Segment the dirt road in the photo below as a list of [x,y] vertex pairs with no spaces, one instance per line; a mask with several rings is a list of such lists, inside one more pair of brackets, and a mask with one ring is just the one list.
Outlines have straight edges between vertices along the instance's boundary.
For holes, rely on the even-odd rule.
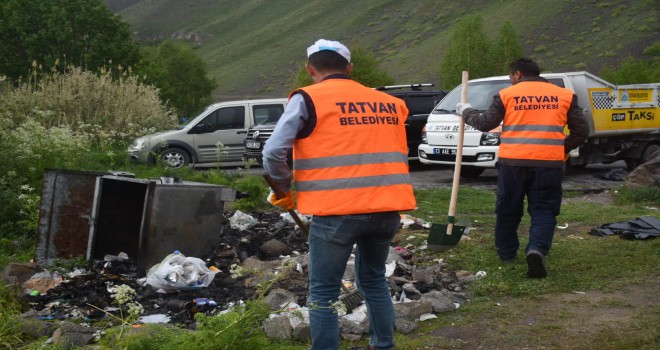
[[[613,179],[627,175],[626,164],[621,161],[610,164],[593,164],[581,169],[575,169],[566,174],[563,183],[564,191],[599,192],[621,186],[625,181]],[[453,168],[449,166],[437,165],[423,165],[417,161],[410,161],[411,174],[413,185],[416,189],[445,188],[451,188],[453,179]],[[494,190],[497,185],[497,171],[493,169],[486,171],[477,178],[461,178],[460,185]],[[240,162],[222,164],[223,171],[233,172],[244,165]],[[265,171],[259,166],[254,166],[248,171],[254,175],[261,175]],[[603,179],[603,177],[611,179]]]
[[[596,164],[590,165],[582,169],[575,169],[566,174],[563,183],[564,190],[572,190],[588,192],[597,192],[618,187],[625,183],[620,178],[627,173],[626,167],[624,162],[616,162],[611,164]],[[429,165],[424,165],[415,161],[410,161],[413,186],[418,189],[439,188],[451,188],[453,177],[453,168],[449,166]],[[497,185],[497,176],[498,174],[496,170],[486,170],[482,175],[477,178],[461,178],[460,185],[489,189],[495,189]]]

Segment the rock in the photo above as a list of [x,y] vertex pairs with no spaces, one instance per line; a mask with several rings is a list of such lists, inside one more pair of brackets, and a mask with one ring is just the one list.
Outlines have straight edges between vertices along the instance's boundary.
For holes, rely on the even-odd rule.
[[402,318],[406,319],[410,321],[414,321],[419,318],[422,314],[429,313],[433,311],[432,303],[429,301],[416,300],[411,302],[403,303],[396,303],[392,306],[394,306],[395,318]]
[[624,186],[628,188],[660,188],[660,150],[653,153],[653,158],[649,161],[637,167],[629,174]]
[[396,318],[395,321],[395,327],[396,331],[404,334],[408,334],[415,330],[418,327],[416,323],[403,318]]
[[241,265],[244,270],[253,271],[258,271],[263,269],[266,264],[267,263],[263,262],[256,257],[255,256],[251,256],[249,257],[243,261]]
[[413,268],[412,272],[412,276],[413,280],[421,282],[428,284],[433,284],[436,276],[440,275],[441,271],[441,266],[423,266],[421,267],[417,267]]
[[35,263],[9,263],[5,268],[1,276],[2,280],[4,280],[8,285],[14,284],[21,285],[36,273],[44,271],[42,267]]
[[270,306],[271,310],[280,310],[288,304],[296,303],[297,297],[292,292],[279,288],[271,290],[267,296],[265,296],[264,301]]
[[356,322],[346,318],[347,317],[340,317],[339,320],[340,326],[340,330],[342,334],[352,334],[361,335],[368,332],[369,323],[367,319],[363,322]]
[[293,330],[290,322],[288,318],[284,316],[276,316],[266,319],[262,326],[267,336],[267,337],[277,339],[288,339],[292,337]]
[[430,292],[422,295],[421,301],[431,302],[433,312],[439,313],[452,311],[456,309],[455,303],[451,296],[449,291],[444,290],[442,291],[434,290]]
[[288,255],[293,251],[290,247],[280,241],[276,239],[271,239],[263,244],[259,249],[266,255],[270,257],[278,257],[282,255]]
[[67,322],[62,322],[60,326],[53,334],[52,339],[55,344],[58,344],[65,349],[72,349],[78,347],[82,347],[90,343],[93,338],[95,333],[101,329],[84,325]]
[[[29,336],[36,339],[43,337],[50,337],[59,326],[55,323],[51,322],[37,319],[27,316],[22,315],[18,320],[20,332]],[[37,312],[32,312],[35,314]]]
[[413,300],[418,300],[421,298],[421,294],[419,290],[415,287],[413,283],[405,283],[402,287],[403,291],[405,292],[406,298]]
[[412,265],[409,264],[402,260],[398,261],[397,259],[396,264],[395,274],[400,275],[410,275],[414,269]]
[[302,322],[296,326],[293,330],[293,338],[300,340],[311,340],[311,329],[309,324],[304,322]]

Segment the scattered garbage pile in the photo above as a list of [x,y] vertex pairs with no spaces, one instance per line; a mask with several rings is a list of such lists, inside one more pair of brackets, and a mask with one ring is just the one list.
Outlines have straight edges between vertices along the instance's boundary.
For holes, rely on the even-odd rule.
[[[217,315],[244,301],[258,298],[265,283],[271,285],[265,299],[274,312],[262,327],[271,338],[309,338],[309,328],[307,306],[307,244],[301,232],[287,214],[273,213],[245,213],[237,211],[227,213],[220,244],[207,256],[187,257],[184,252],[173,252],[147,271],[147,277],[137,277],[135,259],[121,252],[89,263],[87,267],[61,273],[35,264],[9,264],[2,276],[11,283],[20,284],[25,292],[23,298],[30,310],[22,315],[25,320],[95,322],[119,311],[112,297],[118,287],[125,285],[136,291],[135,299],[144,309],[138,323],[168,323],[191,329],[195,328],[195,314]],[[393,244],[388,259],[386,274],[395,306],[397,331],[405,333],[412,332],[417,326],[417,322],[437,317],[433,314],[454,310],[467,301],[466,284],[486,273],[449,272],[441,258],[426,249],[424,238],[412,235],[399,235]],[[368,328],[366,309],[353,283],[355,277],[354,262],[351,258],[346,270],[342,295],[343,306],[339,310],[343,338],[356,340],[366,335]],[[402,216],[402,226],[407,229],[426,230],[430,224],[408,216]]]

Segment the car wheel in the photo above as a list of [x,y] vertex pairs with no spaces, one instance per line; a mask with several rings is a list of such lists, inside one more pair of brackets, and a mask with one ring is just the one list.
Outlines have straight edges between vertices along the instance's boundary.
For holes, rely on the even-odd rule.
[[630,159],[630,158],[625,160],[628,170],[631,171],[640,165],[645,163],[651,160],[653,155],[656,151],[660,150],[660,145],[656,144],[648,144],[644,149],[642,153],[640,158]]
[[462,166],[461,168],[461,172],[460,176],[466,178],[475,178],[480,176],[485,170],[485,168],[481,167],[466,166]]
[[647,145],[642,155],[641,162],[643,164],[649,162],[652,158],[653,154],[657,151],[660,150],[660,145],[656,144],[651,144]]
[[190,162],[190,158],[188,154],[184,151],[180,149],[176,148],[166,148],[160,152],[160,157],[164,165],[174,168],[180,168],[189,164]]

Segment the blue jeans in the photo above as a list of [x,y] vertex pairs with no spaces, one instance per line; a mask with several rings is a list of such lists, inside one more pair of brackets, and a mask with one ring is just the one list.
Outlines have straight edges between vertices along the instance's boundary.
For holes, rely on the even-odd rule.
[[560,212],[562,197],[562,189],[563,169],[556,168],[510,166],[500,164],[498,168],[498,181],[496,209],[495,243],[499,257],[503,260],[510,260],[515,258],[519,245],[517,230],[524,212],[524,199],[527,195],[528,206],[527,210],[531,218],[531,223],[528,244],[524,252],[534,249],[547,256],[551,247],[556,223],[556,217]]
[[313,350],[338,350],[340,334],[337,314],[331,304],[338,301],[343,275],[354,244],[358,244],[355,257],[356,284],[365,301],[368,310],[370,343],[375,349],[393,349],[394,317],[392,302],[385,276],[385,262],[389,252],[391,241],[400,226],[400,215],[396,212],[386,212],[368,214],[333,216],[314,216],[309,231],[309,290],[308,305],[310,309],[310,322]]

